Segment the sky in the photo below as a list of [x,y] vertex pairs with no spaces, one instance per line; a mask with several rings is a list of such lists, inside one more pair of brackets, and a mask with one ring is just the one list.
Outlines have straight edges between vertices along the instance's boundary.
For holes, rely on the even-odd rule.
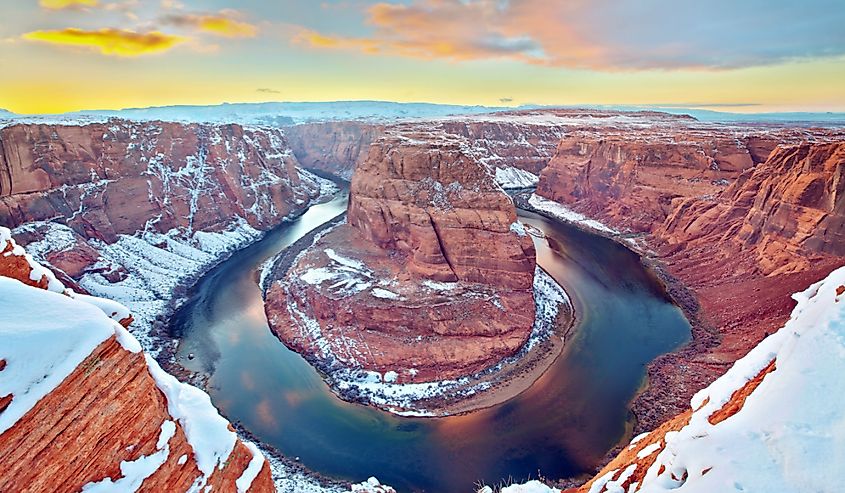
[[511,106],[526,104],[563,105],[672,105],[741,112],[784,111],[845,111],[845,0],[408,0],[391,2],[356,0],[295,1],[287,0],[0,0],[0,108],[20,113],[53,113],[79,110],[231,102],[370,100]]

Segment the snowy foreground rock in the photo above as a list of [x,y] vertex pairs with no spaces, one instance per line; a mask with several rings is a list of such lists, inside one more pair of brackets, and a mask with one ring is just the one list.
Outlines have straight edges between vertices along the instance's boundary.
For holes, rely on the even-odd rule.
[[[637,437],[593,479],[577,491],[590,493],[683,491],[704,493],[740,491],[759,492],[838,492],[845,481],[845,458],[842,453],[845,436],[845,384],[842,379],[845,369],[845,266],[831,273],[828,277],[793,296],[797,304],[786,326],[764,340],[725,374],[693,397],[690,409],[651,432]],[[508,493],[542,493],[558,491],[534,481],[525,485],[512,486],[501,490]]]
[[[180,382],[164,371],[125,328],[132,320],[127,309],[118,303],[91,296],[81,296],[66,288],[50,271],[37,263],[16,244],[7,228],[0,228],[0,421],[0,491],[82,491],[87,492],[184,491],[260,492],[283,491],[349,491],[339,487],[324,488],[313,480],[266,459],[256,445],[239,439],[226,419],[219,414],[204,391]],[[378,493],[393,491],[373,479],[353,487],[353,491]]]

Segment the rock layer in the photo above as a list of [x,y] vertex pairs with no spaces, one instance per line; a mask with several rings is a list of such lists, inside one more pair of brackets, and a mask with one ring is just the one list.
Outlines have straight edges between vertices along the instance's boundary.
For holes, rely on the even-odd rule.
[[[169,402],[151,373],[143,353],[128,350],[115,334],[98,346],[59,384],[0,435],[0,490],[26,492],[77,492],[90,482],[117,481],[127,473],[120,464],[150,456],[162,450],[161,437],[165,422],[173,423],[175,431],[167,443],[167,456],[158,467],[139,484],[121,487],[128,491],[188,491],[202,475],[196,459],[198,452],[187,438],[182,422],[171,416],[168,405],[178,409],[179,403]],[[204,481],[216,491],[231,492],[240,491],[236,484],[254,459],[254,452],[260,456],[260,466],[251,482],[244,482],[242,486],[251,492],[275,492],[267,461],[237,439],[230,454]],[[28,258],[7,234],[3,234],[3,253],[0,257],[0,276],[18,280],[34,288],[32,297],[42,303],[50,303],[52,298],[38,294],[37,288],[75,296],[61,285],[50,272]],[[1,360],[0,371],[16,373],[21,371],[20,348],[1,343]],[[0,394],[0,415],[17,396]],[[78,298],[76,303],[85,304],[89,299],[101,308],[116,304],[103,300]],[[8,321],[21,316],[3,311],[0,316]],[[62,367],[62,361],[54,361],[53,367]],[[207,412],[216,413],[209,402]],[[120,321],[128,326],[131,317]],[[21,306],[23,311],[35,308]],[[32,327],[34,332],[45,327]]]
[[148,230],[164,233],[176,228],[187,232],[223,230],[238,216],[255,228],[267,230],[318,192],[302,183],[296,161],[279,130],[247,130],[237,125],[220,126],[155,122],[139,123],[113,120],[108,123],[73,126],[21,124],[0,129],[0,223],[12,228],[27,222],[64,218],[64,222],[85,239],[98,239],[112,244],[119,235]]
[[266,297],[266,308],[272,328],[283,341],[323,367],[353,368],[392,374],[398,382],[422,382],[454,378],[479,371],[518,351],[530,334],[534,319],[533,278],[535,266],[534,244],[517,223],[514,205],[496,184],[487,167],[440,134],[394,132],[376,141],[356,169],[351,188],[347,224],[339,225],[319,239],[292,267],[284,280],[272,283]]
[[[557,153],[543,173],[537,193],[565,204],[586,215],[597,218],[621,231],[646,233],[643,239],[669,274],[691,289],[694,297],[682,300],[694,322],[694,342],[684,350],[660,358],[649,367],[650,386],[634,405],[642,429],[649,429],[681,411],[693,392],[705,386],[787,319],[794,304],[789,295],[842,264],[841,172],[843,165],[843,135],[835,131],[816,131],[743,128],[742,132],[759,132],[760,136],[747,135],[734,141],[737,152],[728,154],[729,139],[715,131],[706,141],[681,133],[674,147],[648,132],[583,141],[583,136],[563,138]],[[757,161],[771,146],[772,152],[762,161]],[[683,365],[688,371],[675,371]]]

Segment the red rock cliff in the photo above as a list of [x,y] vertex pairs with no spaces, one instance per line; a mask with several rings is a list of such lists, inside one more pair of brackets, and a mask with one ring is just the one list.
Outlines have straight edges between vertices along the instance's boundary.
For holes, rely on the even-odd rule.
[[535,263],[533,245],[529,237],[516,234],[510,228],[517,218],[513,203],[495,184],[482,164],[461,152],[460,148],[450,143],[431,142],[420,145],[397,139],[384,139],[371,146],[369,156],[359,164],[351,185],[348,220],[350,224],[381,248],[400,251],[409,255],[409,268],[423,277],[441,281],[455,281],[459,280],[526,289],[531,288]]
[[384,130],[384,126],[358,122],[331,122],[303,124],[289,127],[284,131],[294,153],[302,166],[321,170],[351,180],[355,165],[362,155],[366,155],[369,145],[378,138]]
[[302,184],[295,160],[279,130],[246,130],[236,124],[221,126],[154,122],[140,123],[112,120],[105,124],[74,126],[21,124],[0,129],[0,223],[12,227],[31,221],[43,221],[61,217],[81,236],[113,242],[118,234],[131,234],[148,229],[162,233],[178,227],[188,232],[222,230],[236,217],[241,217],[255,228],[268,229],[317,192],[313,188]]
[[[649,369],[650,388],[633,404],[641,425],[648,429],[680,411],[693,393],[706,385],[787,319],[794,304],[789,295],[843,263],[841,181],[843,136],[835,131],[770,130],[740,138],[731,140],[719,126],[706,135],[676,132],[674,145],[650,131],[590,139],[580,136],[565,137],[542,176],[537,192],[624,231],[646,232],[645,243],[654,250],[666,271],[691,289],[692,298],[681,298],[693,317],[695,341],[684,350],[659,358]],[[757,161],[771,147],[769,158]]]
[[[71,299],[51,273],[24,255],[5,231],[0,259],[0,288],[3,300],[0,310],[0,368],[11,380],[0,380],[0,491],[33,492],[77,492],[90,483],[115,483],[113,487],[125,491],[186,491],[201,483],[221,492],[239,492],[236,482],[249,492],[275,492],[268,464],[257,450],[251,449],[235,437],[201,391],[181,385],[146,358],[133,338],[90,305],[89,299],[101,310],[116,304],[86,297]],[[194,420],[200,416],[172,416],[171,409],[187,409],[177,400],[191,393],[205,397],[193,401],[193,414],[212,413],[223,441],[231,440],[231,448],[219,443],[210,447],[229,450],[210,470],[197,457],[210,455],[201,441],[212,437],[189,439],[184,427],[191,420],[194,435],[212,431]],[[53,347],[68,342],[67,352],[60,352],[36,384],[8,394],[18,380],[25,380],[31,366],[39,361],[26,353],[40,336]],[[53,372],[61,372],[79,348],[90,349],[75,368],[69,368],[46,394],[30,404],[30,395],[53,381]],[[66,341],[68,331],[77,331],[86,338]],[[86,336],[100,331],[104,334],[99,345]],[[16,414],[7,424],[4,413]],[[31,300],[28,305],[12,302],[21,299]],[[166,395],[162,388],[169,388],[173,390]],[[159,374],[153,377],[152,365]]]

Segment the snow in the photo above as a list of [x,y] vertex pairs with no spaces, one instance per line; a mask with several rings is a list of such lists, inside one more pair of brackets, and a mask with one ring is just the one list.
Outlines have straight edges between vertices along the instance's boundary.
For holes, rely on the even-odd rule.
[[400,299],[400,295],[391,291],[380,288],[373,288],[371,292],[372,295],[378,298],[390,300],[396,300]]
[[264,457],[256,445],[251,442],[245,441],[243,442],[251,452],[253,456],[247,467],[242,474],[236,481],[236,486],[238,493],[246,493],[251,486],[254,480],[260,472],[265,462]]
[[539,210],[547,213],[561,220],[577,224],[600,233],[615,235],[621,234],[620,232],[598,221],[589,218],[577,212],[573,211],[564,205],[557,202],[538,195],[535,192],[529,199],[529,204],[533,207]]
[[302,281],[310,285],[319,285],[330,280],[332,284],[328,288],[336,294],[343,296],[360,292],[369,289],[373,284],[373,273],[363,262],[345,257],[330,248],[326,248],[324,252],[330,261],[328,266],[308,269],[299,276]]
[[456,282],[444,282],[428,280],[427,279],[422,281],[422,285],[432,290],[437,291],[451,291],[458,288],[460,285]]
[[392,488],[386,486],[381,484],[376,477],[371,477],[364,482],[359,484],[353,484],[351,487],[351,493],[384,493],[393,492]]
[[[533,480],[523,484],[517,484],[506,486],[500,489],[500,493],[558,493],[559,490],[551,488],[537,480]],[[478,490],[478,493],[493,493],[493,489],[487,485]]]
[[99,308],[109,317],[116,321],[118,321],[129,318],[131,315],[129,309],[122,304],[114,301],[103,298],[76,293],[73,293],[72,297],[81,301],[86,302]]
[[229,422],[223,418],[212,404],[209,395],[197,388],[180,382],[174,377],[163,370],[153,358],[145,354],[146,363],[158,387],[167,396],[168,413],[179,422],[193,451],[196,464],[206,481],[217,467],[222,468],[233,449],[237,439],[235,433],[229,430]]
[[646,432],[640,434],[636,436],[630,441],[629,448],[630,449],[634,448],[633,446],[640,441],[646,438],[650,433],[651,432]]
[[47,289],[53,292],[60,293],[64,292],[65,287],[55,276],[53,273],[34,260],[32,256],[16,243],[12,236],[12,232],[7,228],[0,226],[0,251],[5,250],[7,243],[11,245],[12,249],[2,254],[5,256],[14,256],[23,257],[29,264],[31,270],[30,275],[30,280],[39,282],[44,278],[48,279]]
[[528,171],[509,166],[507,167],[499,167],[495,168],[495,178],[497,183],[504,189],[513,189],[528,188],[536,186],[540,177]]
[[[645,472],[643,480],[622,489],[623,480],[636,472],[637,463],[630,464],[614,482],[610,479],[620,471],[610,471],[594,482],[590,492],[635,492],[657,493],[673,490],[695,493],[739,491],[775,491],[785,493],[811,491],[838,491],[845,480],[845,456],[842,452],[845,441],[845,394],[842,377],[845,372],[845,293],[838,295],[837,288],[845,292],[845,267],[841,267],[819,282],[792,296],[797,303],[788,322],[778,331],[765,339],[730,368],[726,373],[691,399],[692,415],[687,425],[675,432],[670,432],[638,453],[641,459],[658,452],[654,462]],[[731,396],[768,366],[774,360],[775,368],[746,399],[742,407],[736,414],[715,424],[710,424],[709,417],[731,400]],[[643,440],[643,434],[633,441]]]
[[117,480],[107,477],[98,482],[91,482],[84,485],[82,489],[82,493],[122,493],[138,491],[145,479],[153,475],[166,461],[170,453],[169,442],[174,435],[176,430],[175,422],[170,421],[164,421],[161,426],[161,430],[157,443],[157,451],[149,456],[142,456],[132,461],[122,461],[120,465],[121,477]]
[[510,226],[510,231],[516,233],[517,235],[522,237],[527,236],[527,232],[524,226],[519,220],[513,222]]
[[637,453],[637,458],[643,458],[647,457],[652,454],[658,450],[662,447],[661,443],[657,442],[658,443],[652,443],[645,447]]
[[95,306],[72,299],[64,295],[28,286],[15,279],[0,276],[0,359],[6,360],[6,368],[0,372],[0,395],[13,395],[12,401],[0,415],[0,434],[9,429],[42,398],[51,392],[85,360],[97,346],[115,334],[115,322],[103,316],[103,312]]
[[[435,416],[431,411],[421,408],[417,403],[431,398],[458,394],[466,396],[487,390],[491,384],[486,381],[475,382],[482,374],[456,379],[419,383],[395,383],[399,376],[396,371],[388,371],[383,374],[352,368],[344,368],[331,372],[330,383],[337,391],[345,392],[353,390],[359,397],[401,416]],[[552,327],[561,306],[572,306],[566,292],[545,271],[538,267],[535,273],[534,285],[535,297],[535,322],[527,342],[516,355],[505,359],[487,371],[494,372],[506,365],[517,361],[538,344],[550,336]],[[289,303],[288,307],[295,320],[304,325],[303,331],[310,331],[308,338],[315,341],[326,359],[336,359],[329,342],[322,337],[319,323],[303,313],[295,303]],[[431,289],[449,291],[459,286],[459,283],[442,283],[431,281],[422,281]],[[408,370],[409,374],[414,375],[416,370]],[[490,300],[496,305],[496,297]]]

